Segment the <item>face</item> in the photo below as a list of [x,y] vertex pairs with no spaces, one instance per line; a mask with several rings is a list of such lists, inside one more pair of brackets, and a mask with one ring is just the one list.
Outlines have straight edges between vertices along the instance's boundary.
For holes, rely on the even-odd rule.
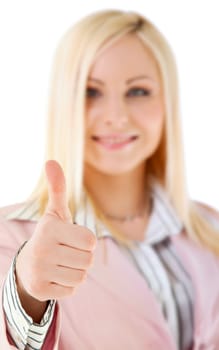
[[122,38],[102,52],[97,58],[91,68],[87,85],[86,108],[86,124],[85,165],[85,169],[94,170],[103,174],[114,175],[122,174],[133,171],[139,167],[145,167],[148,158],[154,153],[158,146],[162,133],[164,121],[164,110],[163,97],[159,72],[155,60],[150,52],[135,34],[129,34]]

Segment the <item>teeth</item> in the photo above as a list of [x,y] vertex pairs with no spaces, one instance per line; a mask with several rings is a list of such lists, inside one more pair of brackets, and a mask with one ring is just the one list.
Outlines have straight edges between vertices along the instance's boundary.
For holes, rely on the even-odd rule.
[[130,140],[128,139],[120,139],[110,138],[108,139],[103,139],[103,142],[105,140],[107,142],[112,144],[116,143],[120,143]]
[[136,136],[130,136],[125,138],[119,137],[103,137],[93,136],[92,138],[97,141],[100,141],[105,142],[112,145],[113,144],[117,144],[122,143],[133,140],[137,138]]

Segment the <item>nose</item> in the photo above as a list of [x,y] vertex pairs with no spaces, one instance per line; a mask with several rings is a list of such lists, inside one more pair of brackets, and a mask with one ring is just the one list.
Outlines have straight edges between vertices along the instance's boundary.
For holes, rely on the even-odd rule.
[[109,126],[113,126],[118,128],[122,128],[123,127],[127,124],[129,119],[128,110],[124,100],[121,98],[117,96],[114,95],[110,97],[109,96],[106,102],[106,108],[104,114],[104,122]]

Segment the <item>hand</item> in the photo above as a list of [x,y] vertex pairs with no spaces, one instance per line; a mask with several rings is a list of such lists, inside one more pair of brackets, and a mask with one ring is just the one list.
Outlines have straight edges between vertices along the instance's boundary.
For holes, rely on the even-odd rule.
[[20,290],[25,291],[32,297],[40,301],[45,301],[51,299],[59,299],[73,294],[75,290],[86,278],[88,268],[92,265],[93,259],[93,253],[96,243],[96,239],[93,233],[85,227],[79,226],[72,223],[72,216],[68,207],[66,195],[66,187],[64,174],[60,166],[56,161],[51,160],[46,163],[45,169],[47,177],[49,198],[47,208],[45,213],[39,221],[32,236],[23,248],[17,258],[16,269],[17,282]]

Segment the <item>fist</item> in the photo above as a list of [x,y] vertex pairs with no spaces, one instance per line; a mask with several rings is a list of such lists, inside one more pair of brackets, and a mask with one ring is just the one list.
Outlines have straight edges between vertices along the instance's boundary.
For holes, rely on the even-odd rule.
[[69,209],[67,200],[65,179],[61,166],[55,161],[52,160],[47,162],[45,168],[47,177],[49,198],[47,208],[44,214],[37,224],[35,231],[30,239],[23,248],[17,257],[16,272],[17,282],[20,288],[24,290],[32,297],[40,301],[45,301],[51,299],[59,299],[73,294],[75,290],[86,278],[88,269],[92,266],[93,260],[93,256],[96,243],[96,239],[93,233],[85,227],[79,226],[72,223],[72,216]]

